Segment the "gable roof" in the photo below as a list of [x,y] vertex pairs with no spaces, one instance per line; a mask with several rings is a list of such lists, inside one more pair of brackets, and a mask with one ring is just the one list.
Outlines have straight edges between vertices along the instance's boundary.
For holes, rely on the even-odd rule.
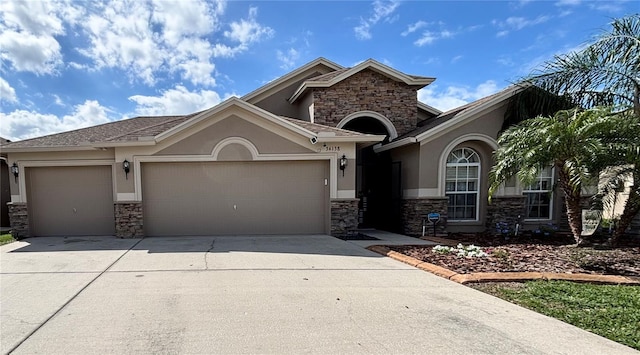
[[435,137],[440,133],[448,131],[456,124],[472,119],[484,111],[510,98],[525,89],[529,85],[525,84],[515,84],[499,92],[458,107],[451,109],[423,122],[422,125],[414,130],[400,136],[393,141],[376,148],[376,152],[380,152],[399,147],[412,143],[421,142]]
[[235,97],[233,97],[207,110],[181,116],[139,117],[107,123],[91,127],[74,130],[6,144],[2,146],[3,152],[39,151],[48,150],[90,150],[110,147],[127,146],[153,145],[221,112],[231,107],[238,107],[257,115],[273,123],[310,139],[314,137],[318,142],[329,141],[377,142],[384,140],[384,136],[370,135],[274,115],[269,112]]
[[411,75],[408,75],[372,59],[367,60],[351,68],[345,68],[323,75],[306,80],[302,83],[289,99],[289,103],[294,103],[307,89],[317,87],[329,87],[338,83],[363,70],[368,69],[373,70],[392,79],[409,85],[413,85],[423,87],[433,82],[435,78]]
[[296,79],[298,77],[314,70],[322,70],[323,67],[326,70],[335,71],[343,69],[343,67],[322,57],[316,59],[284,75],[249,93],[241,97],[241,99],[250,103],[254,103],[253,101],[271,91],[276,90],[281,86],[292,80]]
[[421,110],[425,111],[434,115],[439,115],[443,112],[433,107],[422,102],[418,101],[418,109]]
[[74,149],[89,146],[94,143],[105,141],[109,139],[136,132],[162,124],[169,124],[173,123],[178,124],[179,120],[188,116],[152,116],[148,117],[137,117],[98,125],[50,135],[8,143],[2,146],[3,150],[12,150],[22,148],[38,148],[45,149],[49,148]]

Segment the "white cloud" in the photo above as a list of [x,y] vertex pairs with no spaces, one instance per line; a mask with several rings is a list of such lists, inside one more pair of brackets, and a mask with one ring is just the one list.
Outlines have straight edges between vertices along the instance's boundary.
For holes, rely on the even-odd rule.
[[548,21],[553,17],[545,15],[543,16],[539,16],[533,19],[528,19],[524,17],[510,17],[503,21],[493,20],[492,24],[501,30],[495,35],[498,37],[502,37],[507,35],[511,30],[515,31],[520,30],[527,27],[534,26]]
[[387,1],[377,0],[373,2],[373,11],[370,17],[366,18],[361,18],[359,26],[354,27],[354,31],[357,39],[365,40],[373,38],[370,32],[371,27],[377,24],[381,20],[388,22],[393,22],[398,18],[392,15],[400,4],[397,0]]
[[1,77],[0,78],[0,100],[12,103],[16,103],[18,102],[15,90],[6,80]]
[[109,68],[120,68],[125,70],[133,77],[138,77],[151,86],[156,80],[152,72],[159,69],[167,57],[158,42],[158,38],[154,34],[149,20],[152,16],[151,8],[147,3],[135,1],[122,2],[118,1],[105,4],[99,13],[92,13],[84,24],[84,27],[88,34],[91,45],[88,49],[82,49],[80,52],[94,61],[96,69]]
[[163,26],[164,31],[161,33],[168,43],[177,44],[182,38],[190,36],[204,36],[214,31],[219,25],[218,17],[224,13],[226,3],[222,1],[217,1],[211,4],[201,1],[177,1],[153,0],[153,16],[155,21]]
[[233,22],[230,24],[231,30],[224,32],[224,36],[232,40],[240,43],[240,45],[245,46],[251,43],[258,42],[264,38],[271,38],[275,32],[272,28],[260,24],[256,21],[258,8],[252,6],[249,10],[249,14],[248,18]]
[[161,115],[187,114],[210,108],[221,102],[219,94],[214,91],[207,90],[203,90],[191,92],[183,86],[178,85],[173,89],[162,91],[160,96],[151,96],[135,95],[128,98],[139,106],[134,110],[136,115],[150,116]]
[[296,50],[294,48],[290,48],[286,53],[279,50],[277,52],[277,58],[281,63],[280,68],[285,70],[289,70],[295,67],[297,62],[300,58],[300,53]]
[[0,112],[0,119],[3,123],[0,127],[0,136],[14,141],[37,137],[96,125],[108,122],[110,121],[107,115],[108,110],[104,107],[94,100],[88,100],[81,104],[75,106],[73,112],[60,118],[52,114],[44,114],[34,111],[18,110],[8,113]]
[[[219,17],[223,15],[226,7],[226,1],[207,2],[202,0],[182,1],[169,1],[153,0],[153,2],[135,1],[126,1],[112,2],[96,7],[82,25],[89,38],[90,47],[80,49],[80,53],[91,59],[94,64],[93,69],[112,68],[124,70],[130,78],[140,80],[148,85],[155,84],[158,74],[168,72],[178,72],[183,80],[189,80],[193,85],[215,86],[215,64],[210,61],[215,57],[230,57],[247,48],[248,42],[242,42],[238,47],[230,47],[221,43],[212,44],[209,39],[220,27]],[[255,20],[256,11],[253,7],[248,21],[242,20],[242,24],[249,23],[249,35],[264,29]],[[74,68],[85,68],[83,64],[71,63]]]
[[416,46],[420,47],[431,44],[437,40],[451,38],[456,34],[448,30],[443,30],[441,31],[425,31],[419,39],[414,42]]
[[555,6],[576,6],[581,4],[582,0],[560,0],[555,3]]
[[419,29],[424,27],[428,25],[428,23],[420,20],[415,23],[408,25],[406,30],[401,33],[401,36],[407,36],[407,35],[416,31]]
[[39,75],[46,74],[55,74],[62,63],[61,47],[54,36],[65,34],[64,22],[75,24],[83,11],[77,8],[69,1],[3,1],[3,10],[0,14],[0,57],[5,61],[10,63],[15,70],[32,72]]
[[499,90],[495,81],[491,80],[487,80],[474,88],[463,86],[449,86],[443,90],[438,90],[438,85],[430,85],[418,91],[418,100],[424,103],[437,108],[444,112],[495,93]]

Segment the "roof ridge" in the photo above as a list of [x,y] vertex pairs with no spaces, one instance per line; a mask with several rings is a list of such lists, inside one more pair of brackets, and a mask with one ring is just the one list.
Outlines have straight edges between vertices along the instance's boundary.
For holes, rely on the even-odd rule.
[[193,113],[186,115],[156,116],[140,116],[134,118],[141,118],[145,117],[150,118],[155,117],[159,118],[162,117],[169,118],[163,121],[150,125],[146,126],[118,135],[109,137],[103,141],[111,141],[124,136],[144,130],[155,127],[184,118],[190,116],[194,116],[204,111],[198,111],[200,112]]

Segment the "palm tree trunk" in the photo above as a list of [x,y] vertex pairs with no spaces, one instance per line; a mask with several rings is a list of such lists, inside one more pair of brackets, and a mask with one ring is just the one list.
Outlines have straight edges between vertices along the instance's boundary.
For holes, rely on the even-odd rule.
[[568,221],[572,234],[577,245],[581,245],[583,243],[582,236],[582,210],[580,194],[577,194],[571,191],[565,191],[565,203]]
[[570,183],[570,178],[568,173],[563,168],[564,163],[555,165],[559,167],[559,179],[558,183],[565,195],[565,205],[570,229],[577,245],[581,245],[583,243],[582,236],[582,218],[581,195],[581,187],[572,187]]

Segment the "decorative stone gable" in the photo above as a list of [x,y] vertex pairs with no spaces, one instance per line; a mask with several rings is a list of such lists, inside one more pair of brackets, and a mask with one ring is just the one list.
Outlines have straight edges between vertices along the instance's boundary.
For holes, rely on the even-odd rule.
[[314,122],[335,127],[342,119],[353,113],[366,110],[376,112],[388,118],[396,128],[399,136],[416,128],[417,120],[417,87],[393,80],[372,70],[366,69],[328,88],[313,88]]

